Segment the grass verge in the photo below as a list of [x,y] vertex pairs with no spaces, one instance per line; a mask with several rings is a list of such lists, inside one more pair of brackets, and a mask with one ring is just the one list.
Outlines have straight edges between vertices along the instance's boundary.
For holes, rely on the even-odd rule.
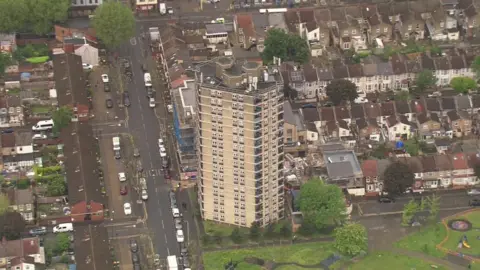
[[347,269],[352,270],[382,270],[386,269],[393,270],[399,270],[410,269],[421,270],[434,269],[433,265],[436,265],[435,269],[448,269],[443,266],[435,264],[420,259],[402,255],[394,254],[387,252],[378,252],[369,255],[360,261],[354,264],[350,265]]
[[441,258],[446,255],[441,251],[436,248],[436,245],[440,243],[444,239],[446,235],[446,231],[444,226],[440,223],[430,226],[429,226],[407,236],[394,244],[398,247],[404,249],[421,252],[435,257]]

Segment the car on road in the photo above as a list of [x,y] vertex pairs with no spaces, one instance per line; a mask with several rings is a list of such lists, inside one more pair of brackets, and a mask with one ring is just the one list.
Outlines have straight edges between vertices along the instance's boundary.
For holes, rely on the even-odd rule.
[[169,197],[170,197],[171,207],[172,209],[177,208],[178,208],[177,205],[176,197],[174,193],[172,192],[170,192]]
[[129,107],[131,104],[129,97],[129,93],[128,92],[124,92],[123,95],[123,103],[125,107]]
[[103,83],[109,83],[109,78],[107,74],[102,74],[101,77]]
[[40,139],[47,139],[47,135],[43,134],[34,134],[32,138],[33,140]]
[[124,172],[120,172],[119,174],[118,172],[118,177],[120,182],[125,182],[127,180],[126,175]]
[[147,89],[147,97],[150,98],[154,98],[154,93],[153,88],[149,87]]
[[133,253],[131,254],[132,258],[132,262],[134,265],[139,264],[140,264],[140,258],[138,254],[137,253]]
[[47,233],[47,228],[43,226],[41,227],[34,228],[30,230],[29,229],[29,234],[32,236],[38,236],[43,235]]
[[166,150],[163,146],[161,147],[160,148],[160,155],[162,158],[166,158],[167,157]]
[[180,251],[182,256],[184,256],[188,255],[188,249],[185,243],[181,243],[180,246]]
[[167,104],[167,110],[169,113],[173,113],[173,106],[169,104],[168,106]]
[[177,242],[181,243],[184,242],[184,237],[183,230],[177,230],[176,232],[176,236]]
[[480,195],[480,190],[476,189],[472,189],[468,191],[467,190],[467,194],[471,196]]
[[92,70],[93,68],[93,66],[89,64],[85,63],[82,63],[82,66],[84,70],[89,71],[87,70]]
[[133,152],[133,156],[135,157],[139,157],[140,155],[139,149],[138,148],[134,148]]
[[138,252],[138,244],[136,240],[132,239],[131,239],[129,243],[130,249],[131,252],[134,253]]
[[127,215],[131,215],[132,213],[131,204],[127,202],[128,203],[124,203],[124,214]]
[[161,139],[158,139],[158,147],[160,148],[164,146],[164,142],[163,139],[159,138]]
[[381,203],[391,203],[395,202],[394,198],[385,196],[382,196],[378,198],[378,202]]
[[473,199],[469,201],[469,206],[476,207],[476,206],[480,206],[480,199]]
[[183,226],[182,225],[182,220],[179,218],[175,218],[174,220],[175,224],[175,228],[178,230],[181,230]]
[[142,189],[141,193],[141,197],[143,201],[148,200],[148,193],[146,189]]
[[190,267],[190,264],[187,256],[183,256],[182,259],[183,257],[183,264],[182,264],[185,270],[186,269]]
[[144,73],[148,72],[147,71],[147,67],[146,64],[142,64],[141,68]]
[[107,98],[105,102],[106,102],[106,107],[109,108],[113,108],[113,104],[114,106],[113,101],[111,98]]
[[104,84],[104,92],[110,92],[110,85],[108,84]]
[[180,212],[178,208],[174,208],[173,207],[172,212],[174,218],[179,218],[180,216]]
[[154,98],[150,98],[149,101],[149,107],[152,108],[156,107],[155,100]]
[[71,223],[63,223],[59,224],[54,227],[53,228],[53,233],[60,233],[67,232],[71,232],[75,229],[73,229],[73,224]]
[[171,175],[169,171],[170,170],[165,170],[164,173],[164,178],[170,180],[171,179]]
[[126,185],[124,185],[120,187],[120,195],[126,195],[128,194],[128,190]]

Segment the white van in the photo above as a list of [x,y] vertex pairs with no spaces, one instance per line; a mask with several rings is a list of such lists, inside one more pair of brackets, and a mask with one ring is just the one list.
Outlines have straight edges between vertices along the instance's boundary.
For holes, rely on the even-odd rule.
[[53,128],[54,124],[53,120],[49,119],[51,120],[46,120],[40,121],[34,126],[32,128],[33,131],[42,131],[51,130]]
[[152,86],[152,82],[150,73],[145,73],[144,75],[144,79],[145,85],[146,87],[150,87]]
[[58,225],[53,228],[53,233],[59,233],[68,232],[72,232],[73,230],[73,224],[71,223],[63,223]]

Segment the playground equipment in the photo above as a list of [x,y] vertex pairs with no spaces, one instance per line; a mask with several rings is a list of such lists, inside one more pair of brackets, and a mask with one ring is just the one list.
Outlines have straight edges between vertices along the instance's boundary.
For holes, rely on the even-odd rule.
[[460,248],[464,247],[466,248],[470,248],[472,247],[468,244],[468,240],[466,235],[465,235],[460,239],[458,247]]

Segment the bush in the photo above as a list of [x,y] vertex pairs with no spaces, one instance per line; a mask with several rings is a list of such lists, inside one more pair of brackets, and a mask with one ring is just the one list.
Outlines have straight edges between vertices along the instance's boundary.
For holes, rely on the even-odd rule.
[[274,224],[269,224],[266,229],[264,233],[264,237],[268,239],[271,239],[276,237],[276,233],[275,231],[276,225]]
[[16,181],[16,185],[17,189],[28,189],[30,186],[30,180],[28,179],[20,179]]
[[241,244],[239,243],[243,242],[243,236],[240,231],[239,228],[235,228],[232,232],[230,236],[231,240],[236,244]]
[[261,235],[261,231],[260,224],[257,222],[253,222],[250,228],[250,238],[253,240],[257,240],[259,239]]
[[201,239],[202,240],[202,244],[205,245],[210,245],[212,242],[212,237],[208,234],[204,234]]
[[283,237],[287,238],[291,237],[292,233],[292,231],[289,225],[288,224],[284,224],[280,229],[280,233]]
[[47,62],[49,60],[49,56],[42,56],[40,57],[35,57],[27,58],[26,61],[33,64],[39,64]]

